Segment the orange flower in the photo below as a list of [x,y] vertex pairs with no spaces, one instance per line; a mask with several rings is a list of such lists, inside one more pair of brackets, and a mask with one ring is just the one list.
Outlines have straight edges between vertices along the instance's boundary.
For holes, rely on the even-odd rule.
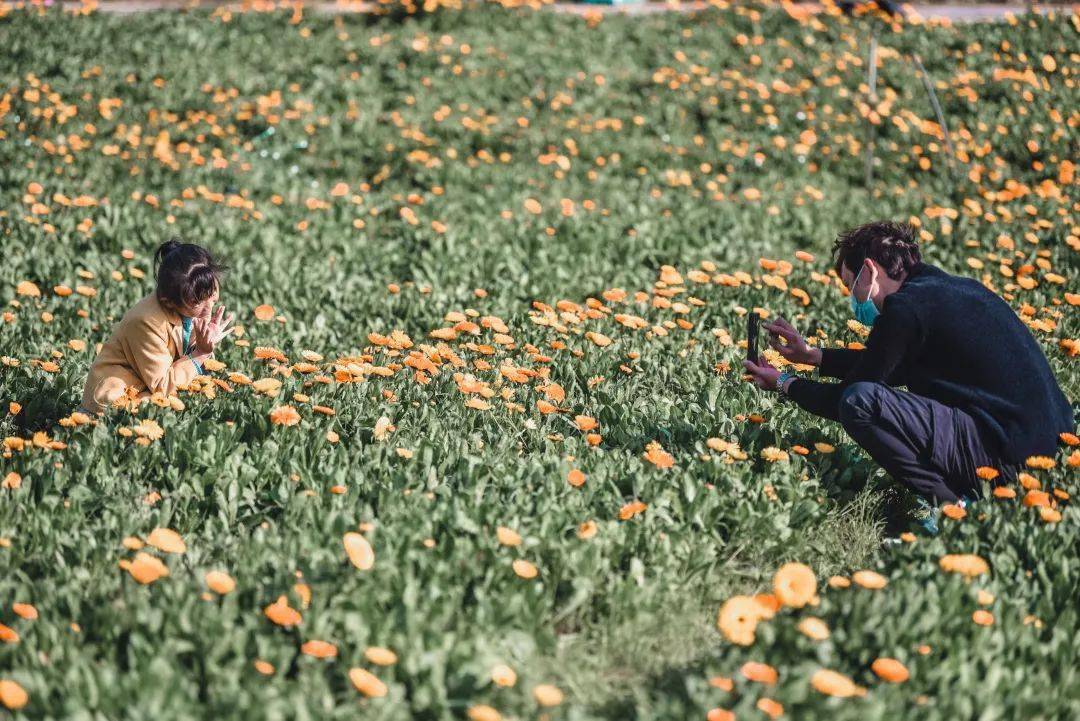
[[373,664],[381,666],[387,666],[395,664],[398,659],[397,655],[389,649],[381,647],[368,647],[364,653],[365,659]]
[[811,601],[816,593],[816,577],[812,569],[802,563],[786,563],[778,569],[773,580],[774,592],[782,604],[794,608],[801,608]]
[[1029,456],[1025,462],[1028,467],[1037,469],[1048,470],[1054,467],[1056,461],[1052,458],[1047,456]]
[[279,350],[271,347],[264,347],[260,346],[255,348],[254,353],[254,358],[261,360],[276,360],[285,364],[288,360],[287,356]]
[[253,663],[256,670],[263,675],[270,675],[274,673],[275,669],[271,663],[261,659],[256,659]]
[[775,720],[784,714],[784,707],[778,702],[769,698],[761,698],[756,702],[756,707],[772,719]]
[[812,676],[810,682],[812,687],[820,693],[831,696],[842,698],[865,694],[865,690],[857,685],[848,677],[835,671],[824,669],[819,669]]
[[567,481],[571,486],[578,487],[582,486],[585,482],[586,478],[585,474],[579,469],[573,469],[568,472]]
[[13,629],[3,624],[0,624],[0,642],[11,644],[18,643],[20,638],[17,632]]
[[993,625],[995,619],[992,613],[982,609],[980,609],[973,612],[972,619],[977,625],[988,626]]
[[579,429],[584,432],[594,430],[598,425],[597,421],[592,417],[584,415],[579,415],[575,417],[575,423]]
[[1061,513],[1053,508],[1045,507],[1039,507],[1040,519],[1047,523],[1056,523],[1060,521],[1062,517]]
[[960,520],[966,517],[966,511],[958,505],[949,503],[942,506],[942,513],[949,518],[956,520]]
[[1022,502],[1025,507],[1049,507],[1051,503],[1049,494],[1043,491],[1031,490],[1025,494]]
[[388,690],[385,684],[375,676],[365,669],[359,668],[352,668],[349,672],[349,677],[357,691],[370,698],[384,697]]
[[301,614],[296,610],[290,607],[285,595],[281,595],[275,602],[264,608],[264,613],[269,620],[278,625],[284,627],[288,627],[296,625],[300,623],[302,619]]
[[301,653],[317,658],[333,658],[337,656],[338,650],[334,644],[320,640],[311,640],[304,643],[301,647]]
[[1080,445],[1080,437],[1072,433],[1068,432],[1063,432],[1059,434],[1060,440],[1064,443],[1070,446],[1075,446]]
[[12,604],[12,609],[15,614],[26,620],[36,620],[38,617],[38,611],[33,605],[29,604],[16,602]]
[[707,712],[706,721],[735,721],[736,718],[733,712],[729,710],[718,708],[713,708]]
[[169,553],[182,554],[186,552],[186,545],[181,537],[176,531],[166,528],[155,528],[147,538],[147,542],[152,546],[165,553]]
[[556,706],[562,703],[564,697],[562,691],[554,685],[546,684],[541,684],[533,687],[533,694],[534,698],[539,705],[543,707],[551,707]]
[[17,710],[22,708],[28,703],[29,697],[27,693],[17,682],[5,679],[0,680],[0,704],[10,710]]
[[985,466],[981,466],[976,469],[976,474],[978,478],[989,481],[999,477],[999,471],[993,467]]
[[133,560],[121,566],[140,584],[147,585],[169,575],[169,570],[162,561],[144,552],[139,552]]
[[595,521],[589,520],[579,524],[576,534],[579,539],[584,540],[588,540],[595,536],[598,531],[598,526]]
[[30,281],[20,281],[16,286],[16,294],[20,296],[29,297],[41,297],[41,292],[38,286],[34,283]]
[[514,573],[521,578],[528,580],[535,578],[538,574],[538,571],[535,565],[528,561],[523,559],[517,559],[513,561],[512,566]]
[[1041,483],[1033,476],[1025,472],[1018,473],[1018,481],[1025,490],[1037,490],[1041,488]]
[[829,578],[827,582],[830,588],[839,589],[848,588],[851,583],[849,579],[843,576],[834,575]]
[[825,622],[819,618],[810,616],[805,618],[800,621],[797,627],[800,632],[815,641],[822,641],[828,639],[830,635],[829,629]]
[[963,575],[969,579],[989,572],[989,567],[986,561],[978,555],[970,554],[947,554],[939,559],[939,565],[942,570]]
[[347,532],[343,537],[343,545],[350,562],[357,568],[361,570],[369,570],[373,567],[375,560],[373,548],[364,536],[355,532]]
[[481,704],[470,706],[466,711],[466,717],[471,721],[501,721],[502,717],[500,713],[494,708],[488,705]]
[[497,664],[490,670],[490,675],[493,683],[497,686],[506,688],[513,687],[516,683],[517,679],[517,675],[512,668],[504,664]]
[[871,668],[878,677],[890,683],[901,683],[909,679],[909,672],[902,662],[895,659],[886,657],[882,657],[877,659],[871,664]]
[[771,619],[782,606],[782,604],[775,594],[762,593],[764,594],[757,594],[753,597],[756,603],[761,607],[761,619]]
[[501,545],[512,547],[519,546],[522,542],[521,535],[509,528],[500,525],[496,530],[496,538]]
[[659,442],[653,441],[646,446],[645,459],[659,468],[664,469],[674,466],[674,458],[662,448]]
[[857,584],[867,589],[876,590],[883,588],[887,585],[887,579],[876,572],[865,570],[856,572],[852,576],[852,580]]
[[1012,499],[1016,497],[1016,492],[1014,489],[1004,486],[1001,486],[994,488],[993,494],[995,498],[1006,499]]
[[254,310],[255,318],[261,321],[267,321],[272,320],[275,316],[275,310],[273,306],[266,304],[257,306]]
[[272,424],[286,426],[294,426],[298,424],[301,419],[297,410],[293,406],[287,405],[274,407],[270,412],[269,416]]
[[752,597],[739,595],[728,599],[723,605],[718,613],[717,626],[728,641],[737,645],[748,646],[754,643],[756,627],[762,616],[762,606]]
[[748,680],[766,685],[773,685],[777,683],[778,677],[777,671],[770,665],[758,662],[750,662],[744,663],[739,672]]
[[207,572],[204,577],[204,581],[209,589],[220,595],[225,595],[232,592],[235,588],[235,580],[225,572],[215,570]]
[[628,520],[645,511],[648,505],[638,500],[636,500],[622,506],[619,512],[618,516],[620,520]]

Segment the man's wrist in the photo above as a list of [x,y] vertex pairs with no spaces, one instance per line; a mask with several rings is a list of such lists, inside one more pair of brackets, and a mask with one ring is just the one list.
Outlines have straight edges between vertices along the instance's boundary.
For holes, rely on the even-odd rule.
[[787,371],[783,371],[778,375],[776,382],[776,391],[786,394],[789,386],[797,376],[793,373]]
[[812,347],[809,351],[809,365],[820,366],[822,359],[822,350],[816,347]]

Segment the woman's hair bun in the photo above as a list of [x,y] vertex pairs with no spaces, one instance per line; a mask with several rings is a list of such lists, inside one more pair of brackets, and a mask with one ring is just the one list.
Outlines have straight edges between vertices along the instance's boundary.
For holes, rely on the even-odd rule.
[[221,277],[227,270],[226,266],[217,262],[205,248],[195,244],[182,242],[178,239],[171,239],[160,246],[155,253],[154,259],[158,298],[164,300],[176,310],[186,306],[193,306],[212,296],[219,288]]
[[174,251],[180,248],[184,244],[179,238],[173,238],[161,244],[154,255],[154,265],[155,269],[159,267],[167,256]]

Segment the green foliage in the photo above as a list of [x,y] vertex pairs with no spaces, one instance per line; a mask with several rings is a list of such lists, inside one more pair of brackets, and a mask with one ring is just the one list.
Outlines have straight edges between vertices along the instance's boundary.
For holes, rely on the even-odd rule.
[[[1069,343],[1079,326],[1063,291],[1076,292],[1076,73],[1076,15],[967,27],[881,27],[877,108],[867,106],[865,60],[871,20],[794,19],[781,10],[750,6],[689,16],[581,18],[495,8],[389,23],[353,16],[197,13],[86,17],[19,11],[0,18],[0,290],[6,305],[0,328],[0,437],[28,440],[0,461],[0,475],[22,481],[0,493],[0,616],[21,641],[0,646],[0,675],[28,690],[24,718],[455,719],[486,703],[508,718],[538,717],[533,687],[553,683],[567,695],[549,719],[701,718],[716,706],[756,719],[761,696],[778,699],[792,719],[1070,718],[1080,715],[1078,514],[1060,498],[1061,522],[1049,525],[1017,500],[984,500],[934,538],[883,548],[880,536],[904,523],[907,502],[835,424],[817,421],[740,380],[742,312],[757,307],[784,315],[826,344],[859,341],[826,259],[836,231],[876,217],[917,221],[928,260],[956,273],[975,273],[1027,315],[1068,395],[1080,387]],[[70,427],[89,363],[113,322],[149,290],[153,248],[173,233],[208,246],[233,266],[221,296],[246,330],[218,354],[227,391],[182,393],[182,412],[151,405]],[[731,594],[767,591],[775,568],[792,559],[812,565],[821,581],[820,605],[763,622],[754,647],[734,647],[715,629],[716,611]],[[163,555],[170,575],[143,587],[117,564],[135,556],[121,544],[163,526],[180,532],[188,551]],[[864,698],[826,699],[807,683],[817,667],[836,669],[869,689]],[[906,56],[919,53],[939,94],[957,157],[950,163],[923,86]],[[992,570],[970,584],[937,568],[943,553],[979,553]],[[890,579],[885,590],[826,589],[823,578],[872,567]],[[340,539],[364,523],[376,564],[364,572],[349,564]],[[454,373],[470,373],[494,392],[488,411],[467,407]],[[895,687],[875,679],[868,665],[880,655],[904,661],[912,679]],[[363,699],[348,681],[352,667],[367,667],[389,687],[386,698]],[[1052,471],[1033,471],[1046,490],[1080,491],[1063,453]],[[283,593],[304,618],[298,628],[278,628],[262,612]],[[780,684],[766,689],[737,675],[747,659],[775,665]],[[440,366],[423,385],[402,362],[426,343]],[[444,343],[464,365],[460,369],[428,334],[464,318],[481,326]],[[877,112],[873,188],[862,187],[869,111]],[[795,629],[811,613],[827,621],[831,638],[815,643]],[[993,593],[994,626],[973,624],[977,589]],[[233,593],[208,593],[203,574],[216,568],[236,579]],[[283,381],[276,398],[257,393],[229,373]],[[154,419],[165,435],[142,446],[126,429]],[[363,658],[367,646],[392,648],[399,662],[379,668]],[[301,413],[298,426],[273,425],[270,410],[288,403]],[[312,638],[337,644],[334,660],[299,653]],[[666,470],[643,458],[653,441],[675,460]],[[566,390],[554,413],[539,410],[551,382]],[[492,665],[515,668],[516,687],[493,685]],[[324,356],[314,374],[295,368],[305,348]],[[414,345],[395,351],[374,337],[405,332]],[[536,564],[536,579],[518,578],[510,564],[520,557]],[[596,445],[573,422],[577,414],[598,420]],[[290,363],[254,359],[254,347],[280,348]],[[483,315],[502,318],[513,345],[501,344]],[[521,547],[499,545],[496,527],[516,529]],[[1032,265],[1027,288],[1000,272]],[[12,602],[33,603],[38,620],[16,617]],[[272,304],[281,320],[256,321],[257,305]],[[618,512],[633,499],[648,507],[627,521]],[[615,321],[614,313],[647,319],[637,331]],[[731,693],[708,684],[712,675],[735,677]],[[503,365],[533,373],[522,383],[499,372]],[[765,274],[758,257],[792,260]],[[572,467],[587,474],[580,489],[566,483]],[[577,527],[592,519],[597,534],[583,541]],[[765,461],[764,448],[784,449],[786,460]],[[16,294],[22,282],[35,283],[42,296]],[[60,297],[53,286],[96,290]],[[724,453],[710,437],[739,445]]]

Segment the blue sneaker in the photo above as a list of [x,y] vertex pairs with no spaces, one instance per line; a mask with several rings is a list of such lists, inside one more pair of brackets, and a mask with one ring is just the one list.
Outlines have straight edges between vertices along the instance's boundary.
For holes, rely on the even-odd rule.
[[937,520],[941,510],[919,495],[916,499],[916,508],[913,513],[913,520],[927,535],[937,535],[939,531]]

